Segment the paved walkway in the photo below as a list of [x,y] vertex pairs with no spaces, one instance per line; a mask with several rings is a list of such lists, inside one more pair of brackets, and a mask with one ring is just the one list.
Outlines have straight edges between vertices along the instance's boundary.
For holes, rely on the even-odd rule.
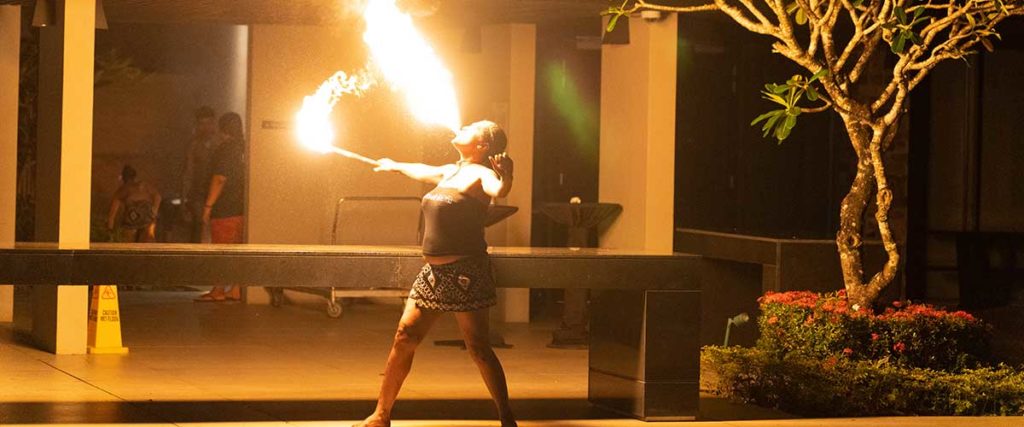
[[[191,302],[192,292],[122,292],[123,334],[131,352],[128,356],[53,356],[19,343],[17,330],[0,323],[0,425],[78,425],[345,426],[372,410],[387,350],[401,309],[396,305],[352,305],[342,319],[328,319],[319,302],[306,297],[298,304],[280,308]],[[508,374],[512,399],[523,426],[586,426],[619,427],[651,425],[600,410],[587,403],[587,351],[549,349],[551,324],[509,324],[496,327],[514,347],[496,350]],[[445,318],[437,325],[420,352],[395,411],[395,427],[432,426],[469,427],[497,426],[487,393],[474,365],[462,349],[432,345],[433,341],[460,337],[453,318]],[[660,426],[907,426],[963,426],[1024,427],[1024,418],[890,418],[794,420],[783,414],[706,397],[702,401],[701,421],[694,423],[656,423]]]

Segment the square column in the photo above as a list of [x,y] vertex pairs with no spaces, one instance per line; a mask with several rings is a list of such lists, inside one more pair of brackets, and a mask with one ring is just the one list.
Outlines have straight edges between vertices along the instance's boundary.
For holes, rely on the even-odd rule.
[[622,204],[623,212],[603,236],[600,246],[627,249],[644,249],[670,253],[673,247],[675,133],[677,46],[677,14],[667,14],[662,20],[652,22],[633,17],[629,17],[630,41],[628,45],[602,45],[600,134],[599,201]]
[[[0,5],[0,247],[12,247],[15,241],[17,161],[18,117],[20,60],[21,7],[17,5]],[[13,285],[0,285],[0,322],[11,322],[13,318]]]
[[[629,45],[602,45],[599,198],[602,202],[622,204],[623,212],[601,239],[600,246],[624,249],[640,249],[661,253],[672,253],[673,245],[677,39],[677,16],[669,14],[655,22],[629,17]],[[596,404],[644,420],[692,420],[697,416],[699,403],[699,374],[701,293],[699,283],[693,283],[693,290],[652,290],[644,291],[598,290],[592,294],[590,359],[588,399]]]
[[[536,29],[534,24],[509,24],[508,29],[510,34],[509,59],[510,70],[508,115],[506,123],[500,123],[505,127],[509,141],[508,153],[515,162],[515,175],[513,189],[504,203],[519,208],[519,212],[506,220],[506,238],[503,244],[507,246],[531,246],[533,156],[534,130],[536,59]],[[505,322],[529,322],[530,289],[503,288],[498,290],[499,296],[501,320]]]
[[[56,242],[61,249],[88,248],[90,227],[95,34],[96,0],[65,0],[56,2],[56,25],[40,28],[40,70],[38,191],[40,195],[37,216],[37,238]],[[32,297],[33,339],[42,349],[59,354],[86,354],[88,286],[62,286],[58,283],[53,286],[35,286]]]

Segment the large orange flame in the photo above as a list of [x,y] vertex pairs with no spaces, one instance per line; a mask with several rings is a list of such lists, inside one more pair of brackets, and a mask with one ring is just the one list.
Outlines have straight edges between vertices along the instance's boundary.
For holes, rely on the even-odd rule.
[[321,153],[332,151],[334,135],[333,125],[330,120],[330,115],[336,103],[346,94],[360,95],[372,85],[373,81],[363,74],[349,76],[344,71],[338,71],[321,85],[313,95],[305,97],[302,108],[296,115],[296,126],[297,136],[302,144],[308,148]]
[[452,76],[431,47],[415,27],[410,16],[400,11],[393,0],[369,0],[363,15],[366,22],[366,28],[363,38],[370,50],[373,61],[390,85],[403,93],[411,111],[416,118],[425,123],[441,125],[456,132],[462,126]]
[[[392,88],[402,93],[414,117],[425,123],[443,126],[457,132],[462,125],[451,74],[413,24],[411,17],[398,9],[394,0],[368,0],[363,16],[367,24],[363,38],[368,47],[375,68]],[[302,144],[309,148],[322,153],[338,151],[333,145],[334,133],[330,117],[333,108],[342,96],[349,94],[360,95],[376,82],[364,71],[352,76],[340,71],[323,83],[313,95],[305,97],[302,108],[296,115],[296,134]]]

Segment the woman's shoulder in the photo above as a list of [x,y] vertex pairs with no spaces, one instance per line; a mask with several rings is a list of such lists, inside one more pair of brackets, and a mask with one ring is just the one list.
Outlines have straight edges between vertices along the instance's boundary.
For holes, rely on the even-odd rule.
[[480,173],[493,172],[491,168],[483,164],[477,163],[466,163],[463,167],[464,170],[469,170],[475,173]]

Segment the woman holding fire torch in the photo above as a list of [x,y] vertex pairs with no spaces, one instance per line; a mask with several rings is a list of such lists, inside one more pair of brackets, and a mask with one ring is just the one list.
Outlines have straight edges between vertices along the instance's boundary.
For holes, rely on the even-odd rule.
[[495,404],[503,427],[517,426],[509,401],[506,380],[502,367],[489,342],[489,308],[496,304],[495,285],[484,235],[486,217],[491,198],[506,197],[512,186],[513,161],[505,153],[507,138],[503,130],[492,121],[480,121],[462,128],[451,142],[460,155],[458,163],[441,166],[396,162],[389,159],[380,159],[376,171],[399,172],[415,180],[437,185],[422,200],[424,223],[423,255],[426,263],[414,282],[395,336],[394,342],[387,361],[376,411],[355,427],[389,427],[392,408],[403,382],[410,371],[415,350],[437,319],[445,312],[454,312],[470,355],[478,367]]

